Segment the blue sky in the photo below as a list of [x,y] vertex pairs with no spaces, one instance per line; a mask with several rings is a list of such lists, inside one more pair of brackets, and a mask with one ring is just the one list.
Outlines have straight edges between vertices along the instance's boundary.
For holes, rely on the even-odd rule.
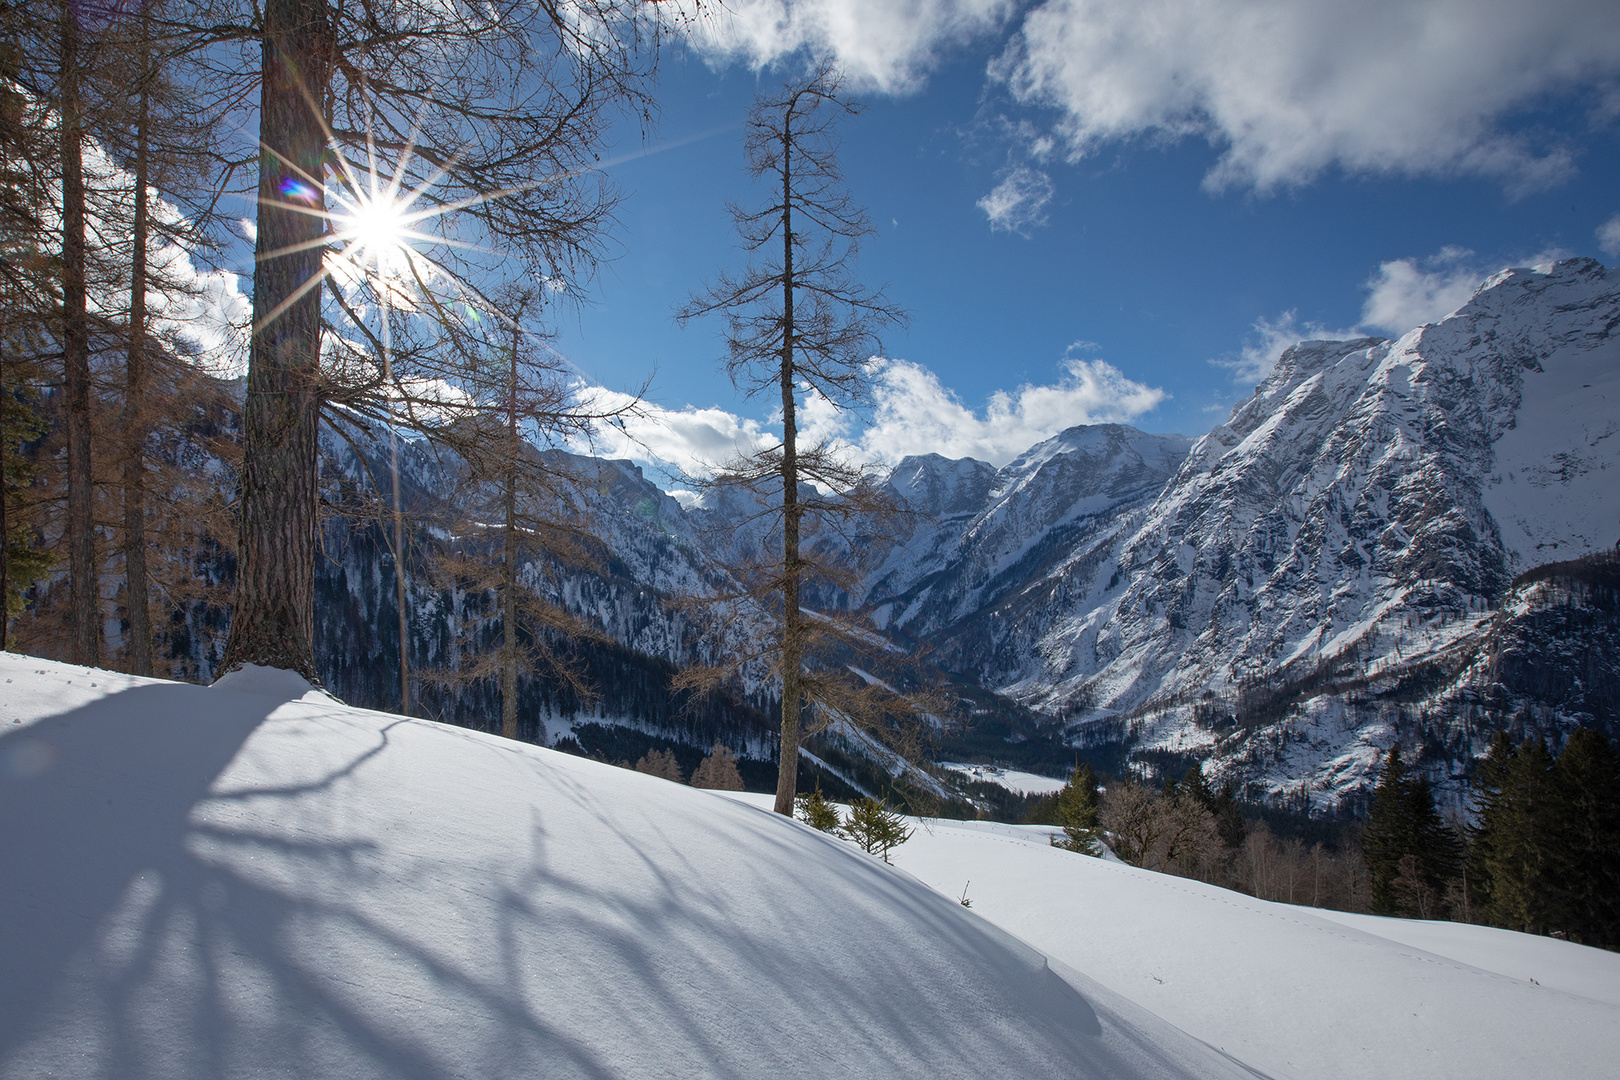
[[647,143],[628,130],[610,172],[626,191],[612,260],[596,283],[594,304],[558,315],[556,347],[595,382],[632,390],[651,374],[656,417],[638,429],[647,447],[617,446],[614,452],[692,464],[740,432],[745,443],[769,433],[770,402],[742,400],[719,369],[720,325],[675,325],[671,310],[719,269],[741,267],[722,204],[759,197],[743,172],[740,122],[758,89],[771,90],[815,53],[840,59],[867,112],[845,124],[843,160],[851,190],[878,228],[863,248],[860,274],[910,311],[910,325],[886,334],[878,414],[822,427],[881,459],[927,450],[1000,462],[1066,424],[1118,418],[1149,430],[1201,434],[1248,393],[1281,343],[1324,331],[1396,334],[1455,307],[1488,272],[1564,254],[1620,258],[1620,4],[1438,0],[1356,4],[1270,0],[730,0],[728,17],[701,23],[663,57],[659,124]]

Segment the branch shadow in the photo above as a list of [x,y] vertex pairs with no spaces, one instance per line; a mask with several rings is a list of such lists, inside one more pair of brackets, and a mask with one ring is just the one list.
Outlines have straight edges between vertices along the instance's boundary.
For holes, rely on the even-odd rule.
[[779,816],[645,776],[396,716],[174,686],[127,690],[0,738],[0,1078],[28,1074],[146,1078],[325,1077],[448,1080],[453,1077],[908,1077],[1104,1077],[1226,1075],[1195,1054],[1188,1069],[1136,1049],[1161,1047],[1163,1034],[1094,1004],[1034,951],[902,873]]

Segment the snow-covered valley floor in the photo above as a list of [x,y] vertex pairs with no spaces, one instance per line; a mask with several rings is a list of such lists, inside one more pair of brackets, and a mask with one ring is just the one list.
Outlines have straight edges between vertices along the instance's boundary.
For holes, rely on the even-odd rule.
[[749,802],[443,725],[344,707],[293,682],[237,676],[207,690],[0,653],[0,1077],[736,1077],[1114,1077],[1607,1076],[1620,1055],[1620,957],[1563,943],[1470,927],[1389,922],[1287,907],[1050,849],[1043,829],[932,821],[896,853],[895,869]]

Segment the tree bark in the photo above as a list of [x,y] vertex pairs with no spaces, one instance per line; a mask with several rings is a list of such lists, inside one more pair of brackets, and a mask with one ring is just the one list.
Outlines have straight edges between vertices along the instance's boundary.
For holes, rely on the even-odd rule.
[[507,472],[504,478],[504,541],[502,587],[503,639],[502,666],[502,736],[517,739],[517,675],[518,671],[516,594],[517,584],[517,547],[516,492],[518,481],[518,431],[517,372],[520,337],[519,321],[514,319],[512,348],[509,373],[507,412]]
[[145,349],[147,329],[147,272],[149,149],[150,67],[150,15],[143,10],[141,41],[142,58],[137,119],[137,142],[135,160],[135,201],[132,242],[129,332],[123,424],[126,443],[123,476],[125,591],[130,643],[129,662],[133,675],[152,676],[152,640],[148,602],[148,573],[146,561],[144,463],[145,425]]
[[389,432],[393,491],[393,523],[396,582],[396,598],[398,615],[400,682],[400,711],[402,715],[410,715],[410,686],[408,597],[398,462],[397,435],[391,427]]
[[69,555],[69,616],[72,651],[75,662],[93,666],[99,659],[98,584],[96,570],[89,414],[89,337],[86,284],[85,193],[82,166],[82,119],[79,95],[79,38],[76,9],[68,0],[59,0],[60,34],[60,144],[63,214],[63,350],[68,502],[65,530]]
[[782,479],[783,483],[783,635],[781,660],[783,689],[778,781],[774,809],[779,814],[792,817],[796,793],[800,737],[802,638],[800,599],[800,529],[802,512],[798,503],[798,479],[794,385],[794,288],[791,179],[792,175],[792,139],[784,124],[782,172],[783,204],[783,332],[780,386],[783,415]]
[[253,309],[254,325],[244,417],[244,446],[235,606],[221,674],[248,662],[292,670],[319,685],[313,650],[314,565],[318,550],[317,440],[319,417],[320,284],[323,271],[325,112],[332,52],[330,19],[324,0],[269,0],[265,5],[256,260]]
[[[0,386],[0,652],[9,651],[9,564],[10,530],[7,508],[9,503],[9,488],[5,475],[5,448],[7,440],[5,429],[5,390]],[[0,304],[6,300],[4,293],[0,293]]]
[[[399,644],[398,657],[400,672],[400,714],[410,716],[410,664],[408,598],[399,465],[398,436],[391,419],[388,429],[389,444],[393,539],[392,547],[395,565]],[[391,315],[385,293],[382,315],[384,385],[393,386],[390,319]]]

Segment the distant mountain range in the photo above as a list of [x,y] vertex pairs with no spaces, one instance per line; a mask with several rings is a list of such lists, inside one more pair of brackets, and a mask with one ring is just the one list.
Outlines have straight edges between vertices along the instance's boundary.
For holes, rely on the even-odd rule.
[[[1578,723],[1620,734],[1620,583],[1610,557],[1620,530],[1620,271],[1578,258],[1541,270],[1503,270],[1452,315],[1399,338],[1299,342],[1225,422],[1197,440],[1114,425],[1074,426],[1000,467],[930,455],[904,459],[888,478],[893,492],[923,516],[905,533],[857,553],[871,569],[862,594],[823,599],[868,610],[876,629],[930,645],[931,659],[975,692],[976,755],[1059,771],[1077,748],[1165,776],[1202,761],[1212,781],[1233,780],[1253,799],[1328,810],[1364,795],[1382,751],[1398,740],[1442,786],[1462,779],[1497,729],[1556,740]],[[578,460],[591,475],[608,563],[593,574],[531,576],[533,585],[599,622],[624,649],[602,667],[605,697],[590,711],[537,687],[525,703],[555,734],[591,721],[694,744],[722,736],[762,757],[771,754],[770,687],[758,685],[700,724],[689,710],[624,705],[614,687],[690,662],[698,645],[683,616],[660,599],[713,586],[702,539],[716,529],[746,532],[742,508],[723,499],[685,509],[628,462]],[[384,704],[396,673],[382,629],[392,617],[391,565],[373,534],[332,533],[322,581],[322,634],[336,687],[356,701]],[[446,596],[420,584],[413,589],[413,653],[432,659]],[[421,448],[405,447],[403,489],[430,500],[444,484],[443,465]],[[328,441],[335,468],[358,471],[367,444]],[[451,711],[485,708],[476,697],[440,700]]]
[[[879,615],[908,625],[980,682],[1060,722],[1070,743],[1126,739],[1139,762],[1168,771],[1207,758],[1215,775],[1251,785],[1251,795],[1332,805],[1366,785],[1379,753],[1397,739],[1412,745],[1440,779],[1461,774],[1499,726],[1555,737],[1577,723],[1597,723],[1620,735],[1620,654],[1613,649],[1613,598],[1589,566],[1514,584],[1527,570],[1612,550],[1620,524],[1620,273],[1580,259],[1496,275],[1457,313],[1399,338],[1302,342],[1286,351],[1251,399],[1181,456],[1177,440],[1111,427],[1074,429],[1036,448],[992,478],[965,463],[913,458],[896,471],[895,486],[942,515],[937,543],[898,549],[867,599]],[[1530,643],[1568,669],[1563,680],[1536,680],[1504,658]],[[1543,613],[1548,606],[1585,610],[1561,629]]]

